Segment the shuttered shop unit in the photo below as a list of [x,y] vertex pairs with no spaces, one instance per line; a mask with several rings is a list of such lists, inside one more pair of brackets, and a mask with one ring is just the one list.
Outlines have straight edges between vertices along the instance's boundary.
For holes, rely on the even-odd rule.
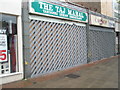
[[115,22],[113,18],[97,13],[91,11],[89,16],[90,16],[89,20],[90,18],[88,37],[88,62],[92,62],[98,60],[105,59],[103,58],[108,58],[115,55]]
[[[71,6],[75,9],[71,9],[70,5],[65,4],[69,7],[68,8],[64,5],[65,3],[58,2],[50,3],[50,1],[46,2],[40,1],[38,0],[37,2],[32,0],[30,0],[29,5],[27,4],[29,3],[23,3],[25,4],[23,10],[23,15],[24,41],[24,50],[25,70],[25,76],[26,78],[30,77],[34,77],[58,71],[63,70],[80,65],[88,63],[87,62],[87,49],[86,24],[88,21],[88,16],[86,12],[86,10],[84,10],[79,7],[79,8],[72,5]],[[30,10],[26,7],[28,5]],[[52,8],[48,9],[47,6]],[[79,11],[80,9],[84,11]],[[74,15],[74,14],[78,14],[79,15]]]
[[30,50],[31,64],[30,62],[31,68],[31,77],[53,72],[60,70],[62,70],[79,65],[87,63],[87,52],[86,35],[86,26],[84,23],[82,26],[74,24],[62,23],[51,22],[38,20],[32,19],[30,19]]
[[89,54],[88,52],[89,56],[89,60],[90,62],[93,61],[99,60],[104,58],[108,58],[115,55],[115,34],[114,29],[110,28],[106,28],[104,26],[104,28],[102,27],[90,26],[89,36],[88,41],[89,39]]

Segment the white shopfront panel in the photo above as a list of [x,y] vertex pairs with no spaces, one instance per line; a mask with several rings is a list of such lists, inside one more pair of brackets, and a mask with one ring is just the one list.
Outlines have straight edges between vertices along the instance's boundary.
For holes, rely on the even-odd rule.
[[0,0],[0,13],[4,13],[17,15],[21,15],[21,0]]
[[[6,24],[6,27],[7,28],[9,29],[8,32],[9,30],[9,35],[8,34],[6,33],[0,33],[1,35],[4,34],[4,36],[7,35],[7,39],[4,40],[7,40],[7,54],[6,52],[7,56],[7,63],[5,62],[0,62],[1,67],[0,70],[1,74],[0,72],[0,85],[3,84],[19,80],[23,79],[23,51],[22,44],[23,46],[22,41],[22,26],[21,13],[22,9],[21,4],[22,4],[22,0],[0,0],[0,28],[1,31],[4,31],[4,28],[2,27],[5,27]],[[11,59],[11,57],[9,53],[10,51],[12,54],[12,56],[14,55],[13,52],[15,52],[16,57],[13,57]],[[16,62],[14,62],[16,63],[10,62],[8,61],[12,61],[13,58],[15,58]],[[11,44],[12,43],[11,45],[16,46],[13,48],[11,48],[12,46],[11,47],[9,42],[11,41]],[[12,65],[14,65],[15,64],[14,68],[16,69],[11,69]],[[2,55],[1,58],[4,58]],[[11,39],[9,38],[9,37],[10,35]],[[10,23],[12,22],[12,24]],[[13,40],[12,42],[11,40],[12,40]],[[8,65],[8,69],[7,67]],[[13,19],[14,18],[16,19]],[[11,19],[11,22],[10,21]],[[15,34],[12,34],[13,33]],[[3,53],[4,55],[4,52]],[[6,30],[7,31],[7,29]]]

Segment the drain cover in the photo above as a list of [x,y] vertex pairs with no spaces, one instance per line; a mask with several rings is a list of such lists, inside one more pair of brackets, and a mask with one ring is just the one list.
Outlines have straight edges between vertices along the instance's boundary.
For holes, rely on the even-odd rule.
[[99,69],[99,67],[94,67],[97,69]]
[[73,74],[69,74],[65,76],[71,78],[77,78],[81,76]]
[[33,84],[36,84],[38,82],[33,82]]

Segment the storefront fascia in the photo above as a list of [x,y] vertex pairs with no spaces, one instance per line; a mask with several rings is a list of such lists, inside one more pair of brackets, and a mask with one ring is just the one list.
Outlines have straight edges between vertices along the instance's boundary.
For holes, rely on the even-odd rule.
[[[32,59],[32,54],[34,52],[39,52],[37,54],[41,53],[45,53],[46,49],[47,49],[50,50],[50,47],[56,47],[54,50],[58,50],[57,52],[51,53],[54,51],[47,53],[43,56],[46,57],[47,54],[48,55],[56,54],[58,52],[62,52],[60,51],[63,47],[63,49],[66,48],[62,46],[66,41],[64,37],[68,38],[69,36],[71,37],[72,39],[70,40],[74,40],[73,39],[72,37],[74,37],[73,33],[75,33],[79,27],[81,29],[83,30],[79,30],[77,31],[84,34],[85,41],[86,41],[86,23],[88,23],[88,16],[87,11],[83,11],[83,12],[76,9],[74,9],[64,6],[50,2],[44,1],[43,2],[40,0],[39,1],[33,0],[29,0],[29,4],[27,8],[23,9],[23,16],[24,14],[23,20],[26,20],[24,19],[29,18],[25,21],[27,22],[23,22],[23,25],[27,27],[23,29],[26,31],[23,36],[24,36],[24,41],[29,41],[29,45],[25,43],[24,44],[24,49],[25,53],[24,58],[25,62],[27,62],[25,66],[25,74],[26,78],[31,78],[38,76],[42,74],[43,75],[57,71],[57,69],[52,69],[56,66],[52,67],[51,66],[52,64],[48,67],[50,69],[46,71],[47,70],[42,71],[41,69],[43,65],[45,66],[42,68],[45,68],[47,64],[45,65],[43,64],[41,65],[42,62],[40,61],[42,57],[42,56],[39,55],[35,56],[35,55],[34,53],[33,57],[36,57],[36,58]],[[43,42],[44,43],[47,41],[53,40],[55,37],[55,41],[51,41],[48,45],[48,43],[44,45],[45,47],[49,45],[54,45],[49,47],[49,49],[47,48],[39,47],[40,44],[38,44],[39,49],[34,49],[34,51],[32,51],[32,48],[37,47],[35,44],[31,48],[31,44],[35,41],[30,37],[31,36],[33,31],[37,32],[42,27],[42,30],[43,28],[45,32],[49,32],[49,36],[51,34],[60,35],[59,40],[60,40],[60,37],[64,39],[63,40],[59,41],[61,46],[58,46],[62,48],[61,49],[57,49],[57,47],[53,44],[50,43],[54,43],[57,39],[58,41],[58,37],[53,36],[55,35],[48,37],[50,38],[46,38]],[[55,61],[53,62],[52,60],[54,59],[49,58],[49,60],[47,60],[47,58],[44,59],[45,63],[46,61],[50,63],[56,63],[58,59]],[[85,60],[81,61],[79,64],[79,65],[83,64],[87,62],[87,58],[86,52],[85,54]],[[55,65],[59,64],[61,66],[57,67],[61,69],[58,70],[64,70],[67,69],[61,65],[62,63],[62,62],[58,63]],[[71,35],[73,36],[68,35],[68,36],[64,36],[66,32],[63,31],[69,31],[67,32],[73,34]],[[84,52],[88,51],[87,50],[86,46],[87,45],[85,42],[85,46],[84,44],[82,44],[83,46],[81,47],[85,47]],[[52,27],[47,29],[45,28],[46,26],[47,25],[47,26],[52,25]],[[46,6],[50,6],[52,8],[48,10],[46,7]],[[35,37],[39,37],[37,38],[40,39],[39,35],[41,32],[39,32],[38,35],[39,36],[35,35]],[[39,72],[40,69],[40,74],[35,74],[33,73],[35,72]],[[35,27],[33,26],[38,27],[37,30],[31,28]],[[71,26],[72,27],[71,32],[68,30]],[[42,48],[43,51],[41,52],[37,51]],[[48,35],[44,35],[44,37],[42,37],[42,41],[46,36]],[[41,22],[45,22],[46,24],[46,25],[43,24],[45,23],[40,24]],[[66,54],[62,54],[60,57],[64,56]],[[34,66],[37,66],[35,70],[34,70]],[[72,44],[70,44],[71,48],[73,47]],[[53,28],[53,32],[48,30],[52,30]],[[53,58],[57,58],[59,56],[57,56]],[[68,67],[72,67],[70,64]],[[40,7],[38,6],[42,6],[45,8]],[[38,22],[39,22],[37,25],[35,24]],[[44,34],[42,31],[42,36]],[[79,43],[83,41],[82,39]],[[41,58],[37,60],[35,60],[38,58]],[[31,63],[33,62],[38,62],[36,63]],[[28,29],[27,25],[28,26],[30,27]],[[74,36],[76,37],[78,36],[76,35]],[[67,28],[64,27],[68,26],[67,27]],[[59,32],[56,32],[58,30]],[[34,42],[37,42],[37,39],[36,41]],[[67,61],[63,62],[66,63],[66,62]],[[78,65],[78,64],[79,63],[75,64]],[[61,33],[62,35],[59,34]],[[62,69],[61,68],[59,67],[62,67]],[[27,2],[26,4],[28,4]],[[24,6],[26,6],[25,4]],[[56,33],[54,33],[55,31]],[[39,43],[41,43],[40,41]],[[66,60],[65,58],[64,60]],[[40,68],[39,66],[40,64]],[[35,71],[33,72],[31,71]],[[40,26],[37,26],[38,25]],[[28,32],[30,33],[27,33]],[[72,61],[71,62],[72,64]]]
[[[92,61],[99,60],[104,58],[108,58],[112,56],[116,55],[115,48],[115,23],[114,18],[109,17],[105,17],[105,16],[101,14],[102,15],[95,13],[90,13],[90,19],[89,17],[90,22],[89,31],[90,35],[89,33],[89,48],[88,46],[89,50],[89,56],[90,60],[88,61]],[[97,48],[95,45],[96,43],[94,44],[92,43],[96,42],[97,42]],[[110,46],[106,47],[108,43],[108,45]],[[110,53],[106,53],[106,51],[108,52]],[[100,42],[102,43],[99,43]],[[110,50],[112,51],[109,51]]]
[[[0,35],[2,36],[2,35],[7,37],[6,40],[7,40],[6,43],[7,41],[6,58],[7,58],[6,62],[2,60],[5,57],[2,55],[6,53],[4,53],[0,54],[1,55],[0,57],[0,61],[1,61],[0,64],[1,65],[0,68],[0,85],[3,84],[19,80],[23,79],[23,49],[22,45],[23,47],[22,38],[22,31],[21,14],[21,5],[22,1],[20,0],[19,1],[13,0],[12,1],[6,0],[0,0],[0,7],[1,23],[1,28],[0,26],[1,30],[0,31],[1,31]],[[2,33],[5,27],[6,28],[6,33]],[[7,29],[8,31],[10,34],[7,34]],[[12,33],[10,31],[11,29]],[[16,56],[13,55],[15,54]],[[13,61],[16,60],[15,62]],[[6,66],[4,65],[7,64]],[[9,62],[10,60],[10,64]]]

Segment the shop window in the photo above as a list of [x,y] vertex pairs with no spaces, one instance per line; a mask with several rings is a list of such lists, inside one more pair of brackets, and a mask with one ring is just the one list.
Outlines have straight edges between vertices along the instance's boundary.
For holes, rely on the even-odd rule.
[[3,14],[0,14],[0,75],[3,74],[7,74],[11,73],[18,72],[18,68],[17,57],[17,17],[15,16]]

